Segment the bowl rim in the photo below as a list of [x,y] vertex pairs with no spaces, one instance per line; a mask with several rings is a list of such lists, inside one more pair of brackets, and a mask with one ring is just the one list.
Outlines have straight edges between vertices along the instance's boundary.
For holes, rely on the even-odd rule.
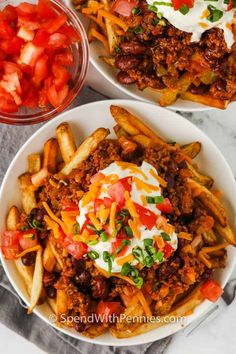
[[[53,108],[49,110],[44,112],[43,110],[34,114],[30,113],[31,108],[26,108],[27,112],[29,109],[29,112],[25,115],[19,116],[17,113],[11,114],[0,112],[0,123],[3,123],[11,125],[30,125],[39,123],[47,121],[53,118],[62,112],[67,109],[72,102],[77,96],[83,87],[88,73],[90,57],[90,50],[87,35],[84,27],[80,19],[76,14],[76,13],[71,6],[67,6],[67,3],[59,0],[48,0],[52,3],[56,5],[56,7],[66,13],[68,18],[69,23],[74,22],[77,27],[76,31],[79,33],[81,40],[80,44],[82,49],[82,63],[78,79],[74,86],[70,91],[69,94],[61,105],[57,108]],[[11,1],[3,0],[0,5],[2,5],[11,3]],[[37,3],[37,0],[33,1]]]
[[[236,194],[236,182],[232,171],[224,156],[212,140],[199,128],[179,114],[167,110],[154,104],[140,101],[135,102],[134,100],[118,99],[113,99],[111,100],[104,100],[90,103],[76,107],[69,111],[64,112],[53,120],[49,121],[34,133],[21,147],[10,164],[5,174],[0,190],[0,202],[3,198],[3,191],[8,182],[8,176],[15,163],[20,157],[26,145],[30,144],[34,140],[36,136],[40,136],[42,132],[46,131],[47,127],[56,127],[56,125],[64,120],[64,116],[70,112],[75,112],[81,108],[85,109],[89,106],[103,106],[104,104],[113,105],[111,104],[122,105],[131,105],[135,108],[135,103],[148,107],[152,106],[156,109],[164,111],[168,111],[168,114],[173,116],[174,122],[176,122],[176,116],[181,121],[188,126],[193,126],[196,132],[200,134],[206,140],[209,147],[213,148],[221,160],[221,165],[222,163],[231,181],[233,189],[232,193]],[[59,327],[54,324],[52,324],[48,318],[40,312],[40,310],[36,307],[33,312],[41,318],[45,322],[57,330],[76,339],[94,344],[114,346],[118,347],[123,346],[141,345],[153,341],[153,338],[147,339],[145,341],[138,336],[134,337],[136,339],[135,343],[129,342],[129,338],[125,338],[125,344],[122,338],[120,342],[112,342],[113,338],[111,335],[111,341],[108,342],[86,337],[68,330],[67,328]],[[9,261],[5,260],[1,252],[0,253],[0,257],[4,270],[8,277],[8,279],[18,295],[20,296],[27,305],[29,304],[28,300],[24,295],[22,291],[13,279],[12,273],[8,267]],[[197,308],[199,310],[195,314],[189,317],[190,321],[188,324],[198,318],[209,309],[212,303],[205,299]],[[230,266],[226,267],[228,270],[221,284],[224,288],[232,273],[236,263],[236,252],[233,257],[233,260]],[[177,332],[182,328],[180,326],[157,340],[164,338]],[[155,333],[158,329],[158,328],[151,331]],[[193,320],[190,317],[194,316]],[[96,110],[99,111],[99,107]],[[75,118],[72,119],[76,121]]]

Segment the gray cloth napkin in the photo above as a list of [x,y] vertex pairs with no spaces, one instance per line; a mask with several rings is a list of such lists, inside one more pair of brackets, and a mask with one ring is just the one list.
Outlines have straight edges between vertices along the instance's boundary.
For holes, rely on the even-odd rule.
[[[40,318],[33,314],[29,316],[26,312],[25,305],[16,293],[9,282],[0,262],[0,321],[6,326],[35,344],[47,353],[54,354],[90,354],[92,353],[101,354],[162,354],[172,339],[170,337],[151,343],[136,346],[124,347],[101,346],[88,343],[73,338],[63,334],[44,323]],[[0,183],[1,183],[8,166],[15,154],[23,144],[43,123],[30,126],[12,126],[0,124],[0,154],[1,158],[0,171]],[[84,87],[78,98],[69,108],[70,109],[79,105],[94,101],[98,101],[107,98],[88,87]]]

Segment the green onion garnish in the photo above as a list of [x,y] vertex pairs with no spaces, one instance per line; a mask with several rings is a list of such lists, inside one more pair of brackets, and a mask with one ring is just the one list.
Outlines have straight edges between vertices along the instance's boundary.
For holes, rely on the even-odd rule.
[[75,223],[72,228],[72,232],[74,235],[79,234],[80,234],[80,225],[77,223]]
[[153,239],[147,238],[143,240],[144,246],[145,247],[149,247],[153,245]]
[[156,6],[161,5],[166,6],[173,7],[172,3],[160,1],[154,1],[153,5]]
[[155,204],[162,203],[164,201],[164,197],[162,196],[153,196],[155,197],[150,196],[146,196],[147,203],[151,204]]
[[132,266],[128,263],[124,263],[121,270],[121,275],[126,276],[131,272],[132,268]]
[[159,251],[153,256],[155,262],[157,260],[160,262],[164,261],[163,260],[163,252]]
[[112,254],[110,254],[106,251],[104,251],[103,254],[103,258],[104,262],[108,263],[108,273],[111,274],[112,267],[112,263],[114,260],[114,255]]
[[159,12],[158,11],[157,16],[160,20],[161,19],[163,18],[163,13]]
[[212,5],[208,5],[208,7],[207,7],[210,13],[210,14],[211,15],[207,16],[207,19],[211,22],[215,22],[219,20],[223,15],[223,11],[222,11],[218,9],[214,6]]
[[122,242],[120,246],[116,249],[116,254],[118,254],[122,251],[124,247],[130,245],[131,241],[126,239],[122,240]]
[[133,28],[129,28],[129,30],[127,31],[132,32],[136,34],[139,34],[144,32],[144,31],[143,27],[139,26]]
[[179,8],[179,11],[184,15],[186,15],[189,11],[190,10],[188,6],[184,4]]
[[136,285],[136,287],[140,289],[141,287],[142,289],[143,282],[143,278],[142,277],[138,277],[134,279],[133,279]]
[[22,225],[21,230],[22,231],[27,231],[29,229],[27,225]]
[[132,15],[135,16],[141,13],[141,9],[137,7],[134,7],[132,10]]
[[149,5],[148,8],[150,11],[157,12],[158,8],[157,10],[157,7],[153,5]]
[[97,259],[98,257],[99,259],[99,255],[96,251],[92,250],[93,251],[88,252],[88,256],[93,260]]
[[146,256],[144,260],[144,264],[147,268],[151,268],[153,266],[154,260],[151,256]]
[[97,244],[98,243],[98,239],[93,239],[95,240],[90,240],[86,243],[90,246],[93,246]]
[[102,242],[106,242],[108,239],[108,237],[105,231],[102,231],[100,234],[100,238]]
[[170,236],[166,233],[165,232],[161,232],[161,237],[164,239],[162,240],[169,241],[171,240]]
[[127,236],[129,237],[133,237],[133,233],[131,228],[129,226],[125,226],[124,228]]

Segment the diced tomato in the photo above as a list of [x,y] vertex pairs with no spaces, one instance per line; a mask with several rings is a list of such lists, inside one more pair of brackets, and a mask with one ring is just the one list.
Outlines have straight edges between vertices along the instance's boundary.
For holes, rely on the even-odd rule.
[[67,16],[65,14],[61,14],[54,19],[50,21],[49,21],[42,26],[43,29],[43,27],[51,34],[52,34],[56,32],[65,24],[67,20]]
[[18,19],[18,26],[21,26],[29,30],[36,30],[40,28],[41,26],[40,22],[36,20],[32,19],[32,20],[28,18],[23,16],[19,16]]
[[6,40],[4,39],[10,39],[15,35],[15,31],[13,29],[8,23],[8,22],[1,20],[0,21],[0,39]]
[[67,85],[63,86],[59,91],[56,90],[55,85],[52,85],[48,90],[47,94],[48,98],[48,99],[50,103],[53,107],[58,108],[63,102],[67,96],[69,91],[69,89]]
[[73,64],[73,55],[70,49],[66,49],[62,51],[62,52],[55,55],[55,63],[68,66],[72,66]]
[[56,12],[55,11],[48,0],[39,0],[38,5],[38,16],[42,19],[54,18],[56,16]]
[[88,247],[85,243],[81,242],[77,242],[72,239],[71,237],[67,236],[66,236],[64,240],[63,244],[65,248],[68,252],[71,255],[75,258],[78,259],[82,258],[84,255],[88,253]]
[[2,11],[1,13],[3,17],[4,20],[7,21],[11,22],[16,20],[17,18],[17,14],[16,9],[15,7],[11,5],[7,5]]
[[20,246],[23,250],[34,247],[35,246],[38,244],[37,232],[35,229],[31,229],[24,232],[23,231],[19,237],[19,242]]
[[26,96],[23,102],[22,102],[24,106],[31,108],[37,107],[38,105],[38,92],[36,88],[31,84]]
[[15,101],[17,105],[20,105],[21,103],[21,99],[19,95],[21,95],[22,92],[19,78],[17,73],[16,72],[12,72],[14,73],[4,74],[0,83],[1,87],[7,92],[11,94]]
[[6,54],[10,55],[19,54],[22,46],[25,43],[23,39],[16,36],[10,39],[1,41],[0,43],[0,47]]
[[54,82],[56,90],[59,90],[66,85],[70,77],[70,75],[67,69],[63,66],[54,63],[52,66],[52,71],[55,77],[54,80]]
[[219,284],[219,283],[214,280],[207,280],[202,286],[200,290],[202,296],[210,301],[215,302],[217,301],[222,294],[223,292],[223,290]]
[[133,14],[132,13],[133,8],[138,7],[139,1],[137,0],[115,0],[111,8],[112,10],[113,11],[125,17],[129,17]]
[[[16,256],[20,253],[19,240],[20,235],[21,237],[21,232],[19,231],[5,231],[2,236],[1,245],[1,249],[3,254],[6,259],[11,260],[16,258]],[[1,104],[1,99],[0,101],[0,106]]]
[[122,242],[126,237],[122,238],[116,238],[115,241],[113,241],[111,245],[112,245],[112,253],[113,253],[115,257],[120,257],[124,256],[128,249],[128,246],[124,246],[120,252],[118,253],[116,253],[117,249],[122,245]]
[[75,203],[74,203],[69,200],[62,200],[61,202],[62,206],[62,210],[65,211],[74,211],[78,210],[78,205]]
[[121,304],[120,302],[110,302],[100,301],[97,306],[97,308],[96,312],[100,317],[99,319],[103,322],[108,322],[110,316],[114,314],[118,315],[122,313],[124,309]]
[[132,187],[131,184],[132,180],[131,177],[126,177],[119,180],[119,181],[113,184],[108,187],[108,194],[111,198],[113,201],[117,202],[118,206],[121,207],[125,204],[125,200],[124,193],[126,191],[130,192]]
[[39,86],[42,81],[47,78],[48,74],[48,57],[47,55],[43,55],[36,61],[34,69],[34,75],[32,80],[35,85],[38,86]]
[[95,213],[100,209],[101,205],[104,205],[103,200],[98,198],[95,198],[94,203],[94,211]]
[[14,99],[11,94],[7,93],[6,91],[1,88],[0,89],[0,112],[9,113],[14,113],[18,111],[18,107],[16,104]]
[[16,7],[16,12],[17,10],[18,15],[23,16],[27,16],[25,17],[35,15],[37,11],[37,7],[36,5],[24,2],[20,4]]
[[67,36],[65,34],[59,33],[56,32],[56,33],[51,34],[49,38],[48,45],[49,48],[60,48],[66,45],[67,40]]
[[168,243],[166,242],[164,247],[163,250],[164,256],[165,258],[169,258],[170,257],[174,250],[172,246]]
[[22,77],[22,72],[19,65],[15,63],[7,61],[4,61],[4,72],[7,74],[17,73],[17,74],[20,80]]
[[6,59],[7,55],[0,49],[0,61],[2,62]]
[[136,203],[134,203],[137,213],[139,216],[141,223],[150,230],[155,226],[157,219],[157,215],[150,210],[145,208],[142,206]]
[[91,185],[92,184],[98,182],[105,178],[105,175],[103,173],[99,172],[97,173],[90,178]]
[[29,42],[28,43],[24,45],[24,46],[21,50],[19,62],[22,64],[25,64],[30,66],[34,66],[39,57],[43,54],[45,48],[36,46],[33,43]]
[[64,34],[65,35],[70,39],[70,43],[72,43],[76,42],[81,41],[81,39],[79,35],[71,25],[68,25],[66,24],[62,26],[61,27],[59,31],[59,32]]
[[111,208],[111,206],[113,202],[113,200],[107,197],[104,197],[103,202],[106,208]]
[[50,37],[50,34],[44,30],[40,29],[39,29],[36,34],[33,40],[33,44],[40,47],[45,47],[49,44],[48,43]]
[[189,8],[192,8],[194,5],[194,0],[171,0],[175,11],[179,10],[181,6],[185,5]]
[[165,214],[169,214],[173,213],[173,207],[169,199],[170,198],[165,198],[163,202],[156,205],[158,209],[159,210],[163,213]]

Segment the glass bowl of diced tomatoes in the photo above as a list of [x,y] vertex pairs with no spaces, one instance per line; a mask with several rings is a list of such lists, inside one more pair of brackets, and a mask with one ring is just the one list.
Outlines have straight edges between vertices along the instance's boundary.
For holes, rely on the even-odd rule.
[[11,124],[32,124],[51,119],[66,108],[78,94],[83,85],[87,73],[89,52],[86,34],[82,25],[77,15],[59,0],[32,0],[25,2],[17,0],[0,0],[0,122]]

